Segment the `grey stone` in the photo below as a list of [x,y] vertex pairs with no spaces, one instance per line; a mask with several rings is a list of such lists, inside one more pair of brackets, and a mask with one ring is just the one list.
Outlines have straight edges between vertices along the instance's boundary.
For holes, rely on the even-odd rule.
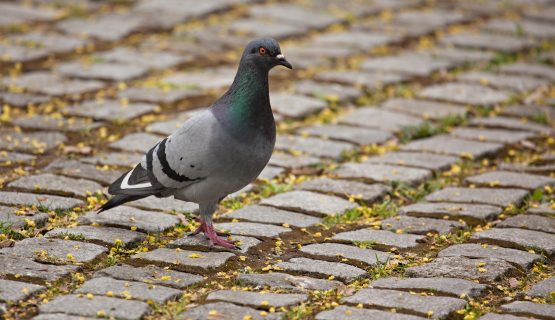
[[146,75],[148,70],[146,66],[125,64],[113,62],[94,62],[90,64],[85,64],[77,62],[67,62],[56,66],[55,71],[69,77],[88,79],[94,79],[112,81],[129,81]]
[[162,82],[169,84],[173,87],[201,90],[210,90],[228,87],[233,81],[236,70],[234,68],[226,67],[213,69],[204,69],[198,72],[182,72],[167,76],[162,79]]
[[520,131],[497,129],[465,128],[461,127],[455,129],[450,133],[451,135],[459,138],[476,140],[480,141],[495,142],[506,144],[515,144],[519,142],[528,139],[533,138],[537,135],[535,133],[526,131]]
[[80,160],[86,163],[97,165],[119,166],[124,167],[131,167],[135,166],[139,162],[140,162],[144,154],[135,153],[115,152],[111,152],[109,153],[99,154],[95,156],[91,157],[81,158]]
[[420,118],[405,114],[386,110],[375,107],[363,107],[357,109],[354,111],[338,118],[340,123],[357,126],[381,129],[389,131],[397,131],[401,130],[405,127],[422,125],[424,121]]
[[314,157],[302,155],[292,155],[278,152],[274,152],[269,160],[269,164],[276,166],[293,169],[311,166],[315,165],[320,163],[320,159]]
[[505,314],[489,313],[479,318],[481,320],[534,320],[534,318],[526,317],[512,316],[514,315]]
[[458,220],[460,219],[471,225],[484,224],[488,221],[492,220],[503,211],[499,207],[488,205],[473,204],[455,203],[445,203],[437,202],[435,203],[417,203],[399,208],[398,214],[405,214],[409,216],[450,219],[451,220]]
[[236,256],[232,253],[226,252],[206,252],[186,250],[176,249],[159,248],[148,252],[141,252],[134,255],[131,258],[137,262],[144,264],[148,263],[155,264],[168,265],[175,269],[182,271],[197,271],[204,272],[213,270],[222,267],[230,257]]
[[226,218],[238,219],[256,222],[284,225],[285,224],[297,227],[307,227],[319,223],[322,219],[290,211],[278,209],[273,207],[256,205],[249,205],[237,210],[232,211],[224,216]]
[[41,238],[27,238],[18,242],[12,247],[1,249],[2,252],[29,258],[42,262],[46,262],[50,263],[54,262],[67,264],[76,263],[88,263],[96,260],[103,254],[109,252],[106,248],[90,243],[86,243],[70,240]]
[[385,164],[363,163],[354,163],[350,162],[344,164],[335,172],[338,177],[349,179],[359,179],[368,182],[383,182],[387,183],[397,181],[409,184],[418,184],[432,177],[431,171],[426,169],[412,168]]
[[124,64],[130,64],[136,66],[145,66],[151,69],[164,69],[171,68],[186,62],[190,62],[194,59],[191,56],[174,54],[170,52],[156,51],[147,51],[137,50],[136,48],[128,47],[117,47],[109,51],[99,53],[94,57],[104,61],[117,62]]
[[66,114],[78,116],[89,117],[100,120],[117,121],[124,121],[133,119],[156,110],[157,106],[153,104],[143,103],[133,103],[125,104],[119,101],[113,100],[106,100],[101,102],[93,101],[84,102],[80,105],[71,106],[62,110]]
[[26,299],[30,296],[42,291],[46,290],[46,287],[39,285],[32,284],[16,281],[6,280],[0,279],[0,301],[5,302],[14,303],[20,300]]
[[56,228],[46,233],[45,236],[49,238],[63,238],[67,237],[71,239],[82,238],[76,240],[81,240],[86,242],[90,242],[110,247],[115,245],[116,240],[120,240],[123,247],[131,247],[141,242],[146,238],[145,234],[119,228],[86,226],[77,226],[73,228]]
[[55,74],[41,71],[32,72],[23,74],[16,78],[5,78],[2,83],[7,86],[14,86],[23,88],[28,92],[44,94],[50,96],[80,95],[85,93],[97,91],[101,89],[106,85],[103,82],[95,80],[85,80],[67,79]]
[[270,20],[246,18],[245,19],[235,20],[229,25],[229,29],[235,33],[242,35],[246,34],[255,37],[263,37],[265,36],[277,39],[281,39],[289,37],[298,36],[307,32],[307,28],[303,26],[285,24]]
[[305,153],[313,156],[340,159],[344,153],[354,148],[355,146],[349,143],[309,137],[305,137],[290,135],[278,135],[276,142],[275,148],[279,150],[286,150],[288,151]]
[[383,249],[387,250],[392,248],[405,249],[411,249],[417,247],[425,238],[425,236],[408,234],[398,234],[385,230],[363,229],[350,231],[339,233],[333,236],[332,240],[355,243],[359,242],[371,244],[371,248]]
[[115,265],[95,272],[93,276],[95,277],[108,277],[121,280],[132,281],[138,281],[150,284],[154,284],[162,286],[172,287],[178,289],[184,289],[189,286],[196,284],[204,280],[202,276],[170,270],[150,265],[143,267],[134,267],[126,265]]
[[2,92],[0,95],[0,100],[9,105],[14,107],[23,108],[29,105],[38,105],[49,101],[50,99],[49,97],[35,94],[24,93],[20,93]]
[[98,318],[88,317],[76,316],[59,313],[52,313],[48,314],[40,314],[32,318],[34,320],[91,320],[96,319]]
[[17,152],[0,151],[0,165],[3,166],[7,166],[15,164],[29,163],[34,164],[35,161],[37,157],[33,155],[30,155]]
[[192,111],[187,111],[176,114],[166,120],[149,124],[146,128],[146,131],[163,135],[170,135],[181,127],[185,121],[189,119],[195,115],[195,111],[202,111],[206,109],[202,108],[200,109],[196,109]]
[[346,86],[338,84],[321,83],[310,80],[302,80],[297,83],[295,87],[295,91],[302,94],[316,97],[317,98],[325,100],[329,100],[339,102],[343,102],[354,99],[362,94],[362,90],[354,87]]
[[478,185],[483,185],[493,187],[505,187],[527,189],[532,190],[546,186],[555,184],[555,178],[553,178],[537,175],[504,171],[496,171],[492,172],[488,172],[466,178],[466,182]]
[[518,63],[504,65],[500,66],[500,71],[505,73],[514,74],[522,74],[534,76],[551,80],[551,81],[555,81],[555,68],[549,66],[545,64],[536,64],[520,62],[516,62]]
[[263,200],[259,204],[282,208],[280,209],[302,212],[319,216],[329,216],[343,213],[347,210],[359,207],[356,204],[334,196],[325,195],[303,190],[298,190],[279,194]]
[[74,293],[90,293],[96,295],[106,295],[107,292],[111,291],[115,297],[121,298],[145,301],[145,302],[152,301],[159,304],[165,303],[169,300],[173,300],[181,295],[181,291],[176,289],[139,282],[132,281],[118,280],[107,277],[98,277],[87,281],[78,289]]
[[216,302],[201,305],[190,309],[177,316],[176,319],[187,320],[204,320],[216,316],[218,320],[241,320],[245,319],[260,320],[276,320],[281,319],[282,315],[281,313],[271,313],[265,316],[261,316],[259,311],[251,308],[223,302]]
[[74,160],[59,159],[52,162],[43,170],[71,177],[89,179],[100,183],[104,185],[110,184],[122,175],[125,172],[121,170],[106,169],[102,168],[100,169],[93,165],[84,163]]
[[408,151],[417,151],[451,155],[462,157],[477,158],[491,155],[496,153],[502,149],[503,145],[498,143],[494,143],[473,141],[455,138],[447,135],[440,135],[417,140],[401,146],[401,150]]
[[463,228],[465,224],[449,220],[445,220],[428,218],[405,216],[398,216],[392,217],[383,220],[381,225],[382,229],[398,232],[404,232],[414,234],[422,234],[424,235],[429,233],[444,234],[448,234],[457,229]]
[[472,235],[471,239],[475,241],[499,245],[512,248],[528,250],[529,249],[537,250],[545,252],[548,256],[552,256],[555,252],[555,234],[553,234],[537,231],[514,228],[494,228],[479,232]]
[[150,309],[146,303],[138,301],[126,300],[102,296],[94,296],[90,298],[84,296],[74,295],[59,296],[47,303],[39,306],[40,313],[62,313],[72,315],[91,317],[97,317],[99,313],[105,315],[105,317],[112,317],[124,320],[130,320],[141,319]]
[[466,108],[459,106],[446,103],[422,100],[406,99],[395,98],[385,101],[381,106],[385,109],[394,110],[406,113],[427,119],[442,119],[451,116],[465,116],[467,112]]
[[500,306],[500,309],[505,312],[517,315],[536,317],[543,319],[552,319],[555,312],[555,305],[551,304],[545,304],[535,303],[527,301],[516,301]]
[[538,165],[540,166],[533,165],[529,165],[517,163],[501,163],[498,165],[498,169],[501,170],[514,172],[527,173],[542,175],[549,175],[553,172],[555,172],[555,165]]
[[146,152],[152,146],[159,142],[159,141],[163,139],[159,136],[147,133],[136,133],[127,135],[121,139],[114,142],[110,143],[109,147],[129,152]]
[[348,126],[344,125],[325,124],[323,125],[315,125],[308,127],[303,127],[298,130],[300,134],[307,135],[318,136],[325,139],[330,139],[344,141],[361,145],[380,144],[388,140],[393,138],[393,134],[389,132],[365,128]]
[[441,171],[450,168],[451,165],[461,161],[458,157],[425,153],[395,151],[393,152],[388,152],[382,155],[371,157],[364,161],[366,163],[374,163],[395,165],[420,168],[437,171]]
[[315,78],[322,81],[331,82],[365,88],[367,90],[378,90],[388,85],[396,84],[408,80],[408,76],[396,74],[376,72],[376,73],[365,71],[327,71],[316,74]]
[[366,271],[356,267],[342,263],[336,262],[331,262],[305,258],[293,258],[286,262],[280,262],[274,265],[286,271],[307,274],[305,273],[311,274],[328,277],[328,276],[332,276],[340,280],[349,282],[365,275]]
[[8,55],[14,54],[18,56],[13,56],[6,61],[21,62],[32,62],[43,59],[48,58],[49,55],[66,54],[76,50],[84,49],[90,42],[84,39],[77,37],[69,36],[51,32],[47,32],[40,30],[32,31],[20,33],[13,33],[8,36],[5,43],[9,48],[7,52]]
[[369,306],[375,306],[383,308],[392,308],[412,313],[423,316],[428,316],[434,319],[446,319],[457,310],[464,308],[466,304],[466,301],[458,298],[431,296],[414,295],[406,292],[393,290],[368,288],[358,291],[355,295],[344,298],[341,301],[352,304],[361,304]]
[[425,50],[432,56],[432,57],[449,61],[455,64],[475,63],[482,62],[487,62],[491,60],[495,57],[495,53],[490,51],[464,49],[453,47],[448,46],[446,47],[438,47]]
[[528,214],[547,215],[547,216],[554,215],[555,215],[555,208],[554,206],[547,203],[543,203],[536,207],[531,207],[525,212]]
[[510,98],[510,92],[490,88],[483,86],[474,84],[456,83],[447,83],[445,84],[440,84],[427,87],[420,92],[420,96],[425,98],[463,104],[488,106],[495,105],[502,103]]
[[30,206],[32,205],[43,206],[51,210],[55,210],[57,209],[64,210],[85,204],[82,200],[51,195],[35,194],[29,193],[0,191],[0,204],[11,205],[19,205],[17,206],[26,205]]
[[236,278],[241,284],[245,284],[250,286],[254,286],[259,289],[267,287],[274,289],[282,289],[289,290],[293,292],[306,292],[314,290],[323,291],[331,290],[342,286],[342,283],[334,280],[329,280],[319,279],[303,276],[295,276],[283,273],[275,272],[262,274],[241,274]]
[[313,10],[299,5],[283,3],[277,4],[259,6],[253,6],[250,10],[250,14],[251,14],[257,17],[271,18],[279,21],[283,21],[283,23],[304,26],[311,28],[324,28],[330,25],[341,21],[341,19],[323,11],[321,9]]
[[354,181],[331,179],[324,177],[306,181],[295,186],[295,189],[312,191],[331,194],[347,198],[352,197],[362,200],[368,203],[373,202],[384,196],[391,191],[391,187],[381,184],[366,184]]
[[542,280],[531,286],[525,293],[526,296],[536,297],[543,298],[547,298],[553,295],[553,293],[555,286],[555,277],[552,276],[552,277]]
[[267,165],[262,171],[257,178],[259,180],[271,180],[277,177],[282,174],[285,170],[284,168],[271,166],[272,165]]
[[194,213],[198,211],[198,205],[195,203],[178,200],[172,197],[160,198],[153,196],[148,197],[137,200],[128,203],[129,206],[135,207],[146,210],[162,211],[170,213],[177,212],[185,212]]
[[382,263],[387,263],[391,257],[390,254],[379,251],[369,249],[365,249],[350,245],[334,243],[317,243],[304,246],[300,249],[301,252],[316,256],[331,258],[342,259],[344,258],[371,265]]
[[483,188],[472,188],[448,187],[428,195],[425,199],[432,202],[458,202],[476,204],[486,204],[504,207],[508,206],[512,204],[518,206],[528,194],[527,190],[505,188],[507,189]]
[[448,61],[435,59],[429,55],[421,53],[408,52],[395,56],[374,57],[362,62],[361,67],[363,70],[367,70],[387,73],[391,72],[405,74],[422,77],[428,76],[435,72],[449,68],[452,65]]
[[94,122],[89,119],[84,119],[74,118],[70,119],[64,118],[59,118],[51,116],[34,115],[30,117],[25,117],[14,119],[13,123],[23,128],[27,128],[39,130],[67,131],[70,132],[84,132],[95,129],[103,125],[103,122]]
[[281,93],[275,93],[270,95],[270,100],[274,111],[284,116],[294,118],[301,118],[324,109],[328,106],[324,101],[317,99],[300,95],[296,95]]
[[378,32],[374,32],[351,30],[343,31],[328,33],[321,33],[312,38],[312,42],[324,46],[338,46],[356,49],[359,51],[367,51],[377,47],[391,43],[399,40],[398,37],[393,36]]
[[60,12],[49,8],[44,8],[34,7],[22,4],[16,3],[2,3],[0,6],[0,10],[4,13],[0,22],[1,27],[7,27],[13,25],[25,23],[29,23],[37,21],[51,21],[56,19]]
[[477,280],[481,282],[492,282],[496,281],[510,273],[515,272],[515,268],[509,263],[503,260],[486,258],[476,259],[472,259],[460,257],[443,257],[435,259],[433,262],[414,267],[410,267],[404,272],[407,277],[427,278],[446,277],[461,278],[469,280]]
[[23,214],[18,214],[19,209],[10,207],[0,206],[0,224],[3,224],[4,227],[9,227],[13,229],[20,229],[24,228],[27,224],[26,220],[30,220],[34,223],[36,228],[40,228],[44,226],[48,220],[48,214],[44,212],[36,211],[23,211]]
[[489,286],[462,279],[452,278],[404,278],[390,277],[376,280],[371,283],[372,287],[376,288],[393,289],[397,289],[409,291],[426,291],[450,296],[475,298],[483,295],[488,287]]
[[491,86],[497,88],[513,90],[519,92],[526,92],[548,84],[549,81],[544,80],[533,77],[520,75],[507,75],[473,71],[471,72],[463,73],[458,76],[456,80]]
[[491,50],[496,51],[513,52],[536,46],[536,44],[533,40],[524,38],[519,38],[507,36],[484,33],[457,33],[443,37],[438,41],[442,44],[448,46],[453,46],[471,48]]
[[4,150],[12,151],[12,150],[31,153],[40,154],[50,151],[66,141],[66,137],[64,134],[57,132],[40,132],[24,133],[14,132],[0,131],[0,148]]
[[267,238],[277,238],[280,234],[291,231],[291,229],[280,226],[249,222],[231,222],[227,223],[217,223],[213,226],[221,230],[227,231],[232,234],[248,236]]
[[554,119],[555,119],[555,109],[547,105],[526,105],[514,104],[516,105],[511,105],[505,108],[504,107],[500,114],[515,117],[524,117],[528,118],[532,120],[545,117],[548,121]]
[[50,193],[62,195],[73,196],[86,197],[88,192],[93,193],[102,189],[101,185],[95,182],[89,180],[72,178],[46,173],[35,175],[22,177],[9,183],[8,186],[26,191],[32,191],[46,193]]
[[317,314],[315,318],[317,320],[336,320],[349,318],[347,319],[352,320],[378,320],[382,319],[397,320],[420,320],[427,319],[422,317],[411,315],[395,313],[385,311],[377,310],[363,309],[354,307],[344,306],[341,305],[331,310],[323,311]]
[[514,249],[500,247],[492,245],[484,245],[469,243],[463,244],[456,244],[448,247],[439,252],[437,257],[455,257],[460,256],[468,258],[487,258],[504,260],[512,264],[520,266],[523,269],[528,269],[537,261],[542,258],[540,255]]
[[168,88],[170,89],[154,87],[131,87],[117,93],[117,98],[125,98],[131,101],[161,104],[174,104],[186,99],[199,97],[201,94],[196,90],[185,88]]
[[540,7],[533,7],[527,8],[524,12],[525,16],[535,20],[549,22],[553,22],[553,13],[555,13],[555,9],[552,7],[548,7],[542,6]]
[[465,13],[449,11],[442,9],[433,8],[430,10],[412,10],[402,11],[395,15],[393,21],[399,24],[411,26],[421,24],[429,25],[435,28],[444,27],[450,24],[460,23],[467,20],[471,17]]
[[219,300],[257,308],[282,307],[290,306],[299,304],[307,300],[308,296],[304,294],[294,293],[265,293],[244,291],[220,290],[209,293],[206,299],[209,301]]
[[544,125],[536,123],[526,121],[522,119],[518,119],[507,117],[497,116],[495,117],[491,117],[481,118],[483,117],[474,118],[469,122],[471,125],[482,126],[486,127],[528,131],[536,132],[544,134],[551,134],[555,131],[551,127]]
[[35,282],[43,284],[47,282],[55,282],[63,278],[68,278],[74,273],[80,271],[80,267],[73,265],[58,265],[38,263],[27,257],[23,257],[6,252],[0,251],[0,275],[9,279],[15,279],[23,281]]
[[122,39],[133,32],[138,31],[141,24],[145,22],[143,17],[130,13],[105,13],[97,16],[91,19],[84,19],[78,18],[70,19],[66,19],[60,22],[56,26],[57,29],[66,33],[94,38],[103,41],[117,41]]
[[555,27],[549,24],[537,22],[529,20],[516,21],[497,19],[490,21],[484,25],[483,29],[491,31],[510,34],[516,36],[526,36],[536,38],[543,38],[547,39],[555,37]]
[[257,239],[252,237],[238,236],[228,237],[227,240],[230,240],[236,244],[240,249],[229,249],[219,246],[212,244],[210,240],[206,238],[205,234],[199,234],[195,235],[187,235],[171,242],[168,245],[169,248],[179,248],[191,250],[204,251],[226,251],[234,253],[246,253],[253,247],[254,247],[262,242]]
[[171,228],[176,224],[179,223],[179,219],[175,216],[161,212],[147,211],[125,206],[121,206],[112,209],[108,212],[97,213],[95,212],[91,212],[79,218],[79,223],[82,224],[94,224],[93,223],[106,226],[129,228],[135,227],[141,231],[151,233],[157,233],[162,232]]

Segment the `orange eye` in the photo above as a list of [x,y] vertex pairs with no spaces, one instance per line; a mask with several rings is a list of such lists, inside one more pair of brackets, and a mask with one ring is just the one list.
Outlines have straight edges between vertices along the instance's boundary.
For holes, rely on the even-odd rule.
[[260,47],[259,50],[259,52],[261,55],[265,55],[267,51],[264,47]]

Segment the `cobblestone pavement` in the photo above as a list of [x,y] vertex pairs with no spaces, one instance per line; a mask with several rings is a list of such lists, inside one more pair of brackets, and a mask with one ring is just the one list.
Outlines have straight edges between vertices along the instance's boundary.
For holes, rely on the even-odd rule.
[[[0,122],[0,318],[13,319],[300,319],[555,319],[555,0],[434,0],[317,0],[281,1],[227,0],[101,1],[32,0],[0,2]],[[271,99],[279,127],[275,154],[257,181],[224,201],[216,217],[216,227],[229,232],[242,251],[228,251],[210,246],[202,236],[186,237],[198,224],[193,218],[197,205],[169,199],[148,198],[96,215],[95,210],[105,200],[105,187],[138,160],[146,149],[223,92],[232,79],[241,49],[252,37],[271,36],[280,40],[284,54],[295,66],[294,74],[275,69],[271,75]]]

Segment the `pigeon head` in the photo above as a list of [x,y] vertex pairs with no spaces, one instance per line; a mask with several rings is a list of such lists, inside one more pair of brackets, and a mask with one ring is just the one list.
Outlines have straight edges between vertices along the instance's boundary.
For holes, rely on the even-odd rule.
[[294,67],[287,61],[282,53],[279,45],[277,41],[271,38],[260,38],[262,39],[257,39],[250,42],[245,49],[242,56],[242,61],[255,64],[255,65],[268,71],[277,65],[281,65],[291,69]]

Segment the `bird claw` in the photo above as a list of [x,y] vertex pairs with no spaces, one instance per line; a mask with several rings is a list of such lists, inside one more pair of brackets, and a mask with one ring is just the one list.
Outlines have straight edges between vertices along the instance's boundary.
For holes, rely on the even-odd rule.
[[220,232],[216,231],[212,224],[207,223],[201,219],[198,219],[201,223],[199,227],[189,234],[188,236],[193,236],[197,235],[202,232],[213,246],[221,246],[228,249],[236,250],[240,250],[240,248],[230,241],[224,239],[220,237],[221,235],[225,236],[229,236],[229,233]]

